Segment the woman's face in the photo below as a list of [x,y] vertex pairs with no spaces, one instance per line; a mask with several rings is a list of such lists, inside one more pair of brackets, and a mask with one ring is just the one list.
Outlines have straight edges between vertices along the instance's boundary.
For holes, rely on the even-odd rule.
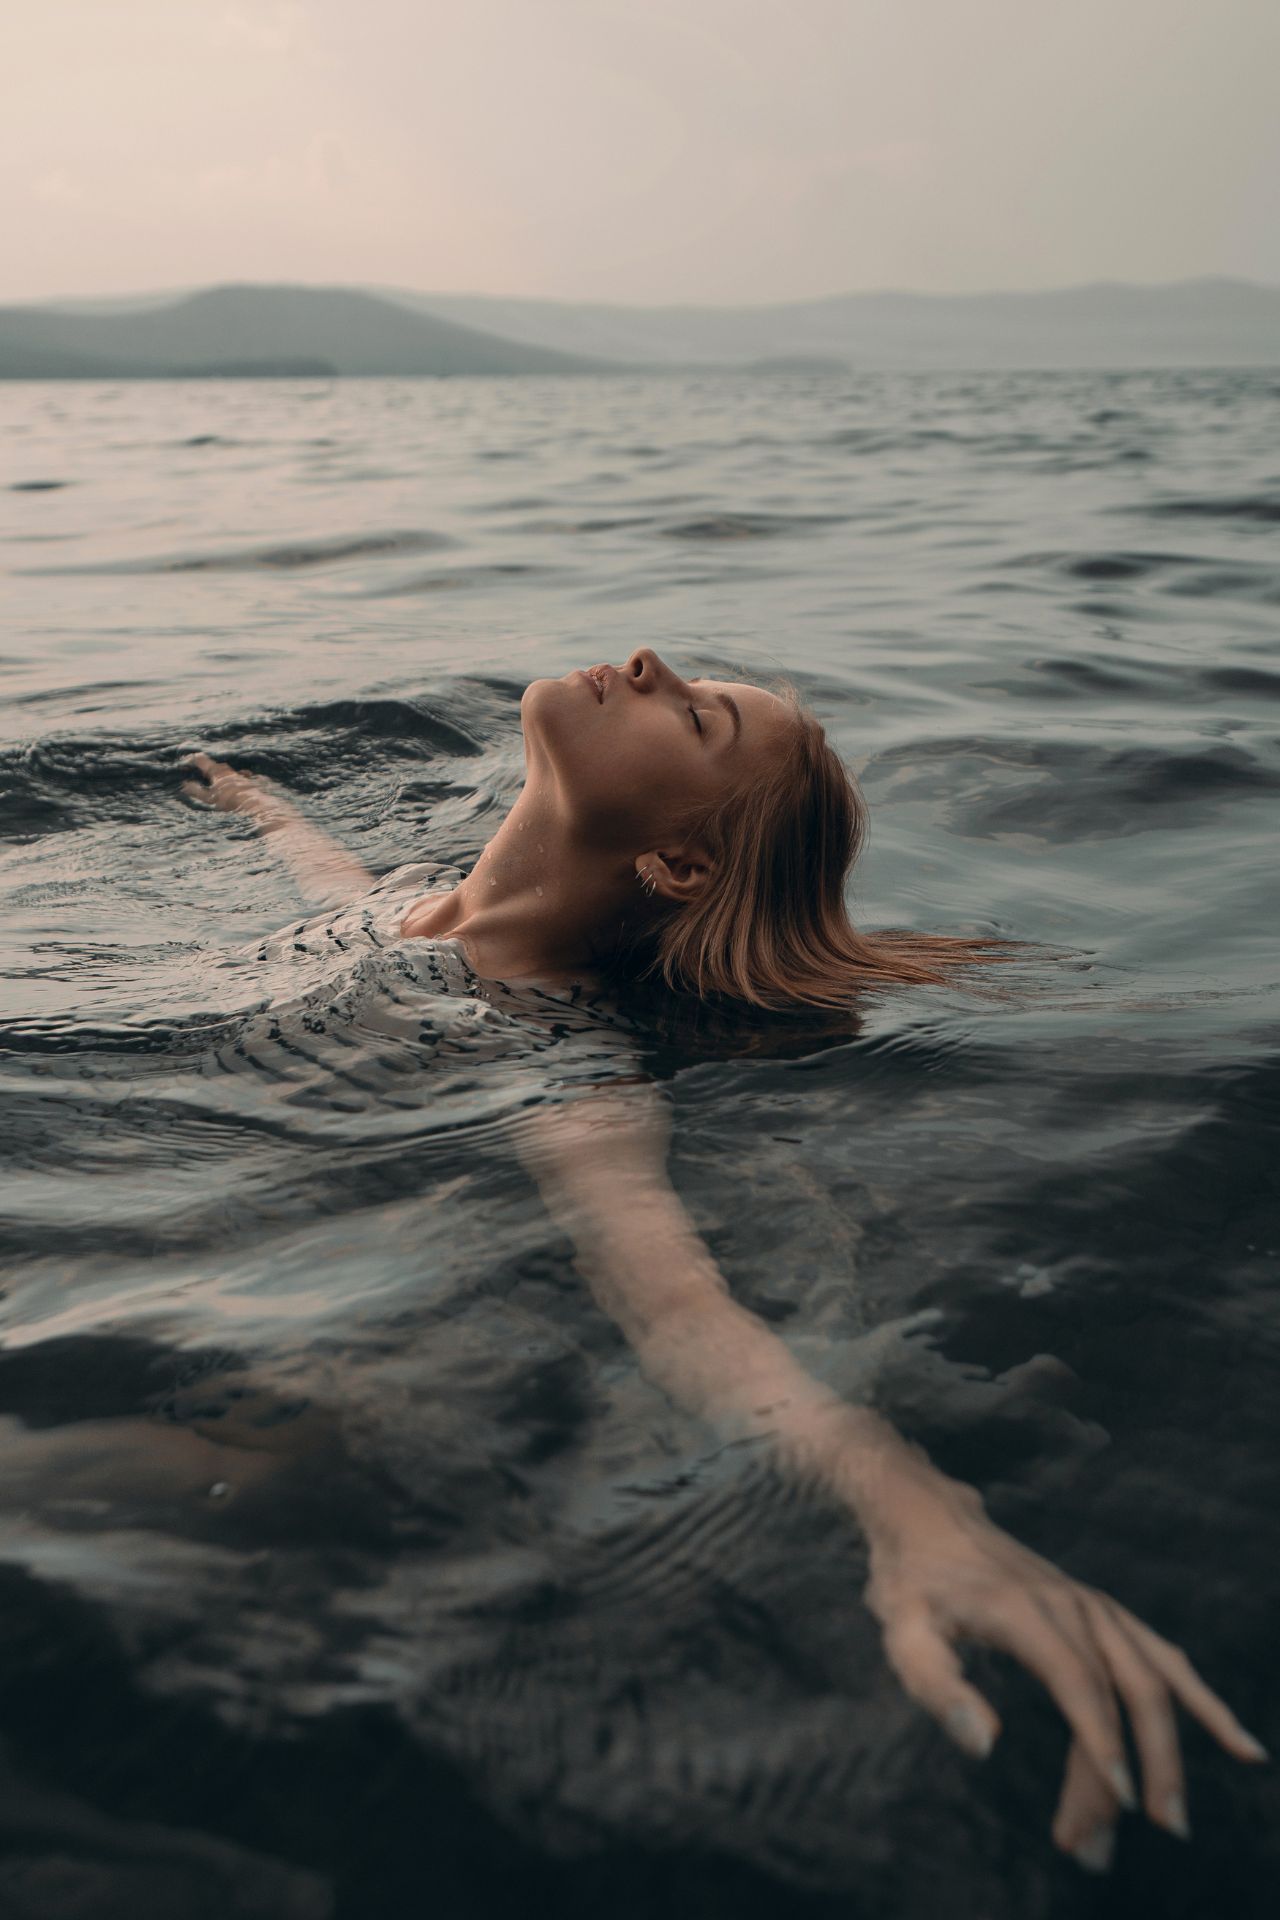
[[680,677],[652,648],[638,648],[621,668],[605,665],[531,683],[522,699],[527,766],[533,779],[550,781],[575,830],[592,842],[622,851],[659,846],[693,810],[718,800],[785,748],[794,724],[789,707],[775,695],[756,686]]

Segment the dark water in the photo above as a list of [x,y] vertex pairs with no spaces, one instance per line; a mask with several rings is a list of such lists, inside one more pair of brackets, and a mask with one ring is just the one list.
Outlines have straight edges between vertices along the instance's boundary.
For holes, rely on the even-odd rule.
[[1277,1715],[1277,1250],[1280,378],[1268,371],[1121,375],[17,386],[2,389],[2,1034],[0,1723],[5,1916],[510,1914],[979,1916],[1273,1914],[1280,1862],[1274,1770],[1242,1769],[1185,1721],[1193,1847],[1128,1820],[1110,1882],[1089,1881],[1048,1843],[1066,1733],[1035,1681],[995,1655],[971,1663],[1007,1723],[993,1759],[975,1768],[898,1691],[860,1598],[866,1564],[853,1526],[662,1400],[592,1302],[501,1138],[537,1059],[442,1060],[393,1014],[394,959],[322,983],[351,992],[320,1046],[308,1025],[309,961],[245,959],[300,916],[297,896],[244,826],[179,802],[178,762],[196,744],[277,779],[380,874],[413,859],[468,866],[519,785],[518,695],[528,678],[655,645],[687,671],[793,676],[862,777],[874,824],[854,903],[862,922],[1003,931],[1060,951],[1005,1001],[918,992],[880,1001],[843,1042],[746,1054],[691,1042],[653,1051],[676,1110],[673,1177],[735,1289],[821,1378],[875,1403],[982,1493],[1001,1524],[1174,1638],[1274,1750]]

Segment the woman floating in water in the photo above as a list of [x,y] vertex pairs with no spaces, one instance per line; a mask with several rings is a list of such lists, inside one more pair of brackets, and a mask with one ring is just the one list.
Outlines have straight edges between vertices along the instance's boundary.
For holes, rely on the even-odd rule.
[[[1052,1837],[1088,1868],[1108,1865],[1119,1808],[1138,1803],[1126,1760],[1123,1708],[1141,1761],[1143,1809],[1154,1822],[1184,1838],[1189,1830],[1173,1702],[1182,1704],[1239,1760],[1260,1761],[1266,1753],[1175,1647],[1107,1595],[1070,1578],[995,1526],[976,1490],[945,1475],[872,1410],[846,1403],[807,1374],[763,1322],[737,1304],[666,1176],[667,1108],[656,1088],[639,1079],[586,1088],[582,1098],[534,1107],[512,1129],[513,1143],[571,1244],[596,1300],[627,1334],[647,1378],[727,1436],[761,1435],[787,1469],[819,1482],[852,1512],[869,1548],[868,1604],[882,1626],[885,1654],[904,1687],[971,1755],[986,1756],[1001,1728],[992,1706],[965,1678],[955,1644],[980,1642],[1016,1657],[1050,1690],[1073,1734]],[[625,663],[532,682],[521,702],[527,773],[522,791],[469,876],[409,903],[399,936],[460,950],[476,983],[536,983],[593,994],[621,974],[649,975],[682,996],[768,1011],[849,1007],[866,988],[945,983],[957,970],[1008,957],[1000,943],[903,933],[862,935],[847,920],[843,886],[864,834],[862,800],[817,722],[791,699],[756,686],[684,679],[644,647]],[[347,901],[373,887],[373,877],[262,782],[198,754],[190,797],[252,818],[318,904]]]

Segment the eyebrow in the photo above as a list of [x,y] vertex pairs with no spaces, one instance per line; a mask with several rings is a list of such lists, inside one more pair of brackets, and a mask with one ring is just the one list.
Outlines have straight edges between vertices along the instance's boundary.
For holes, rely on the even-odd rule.
[[[715,692],[712,697],[724,708],[731,718],[733,725],[735,743],[740,739],[742,727],[741,714],[737,703],[732,696],[724,692]],[[692,680],[689,684],[699,684]]]

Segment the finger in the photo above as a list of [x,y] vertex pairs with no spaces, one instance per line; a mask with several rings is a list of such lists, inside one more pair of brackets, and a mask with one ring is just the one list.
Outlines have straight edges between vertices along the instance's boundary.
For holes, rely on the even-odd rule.
[[896,1619],[884,1628],[883,1641],[885,1655],[907,1693],[936,1718],[951,1738],[972,1756],[985,1759],[1001,1730],[1001,1720],[981,1693],[966,1680],[957,1655],[922,1612]]
[[211,786],[230,780],[239,780],[251,777],[240,773],[227,763],[221,762],[206,753],[200,752],[190,756],[190,761],[201,773]]
[[192,800],[203,807],[208,807],[208,787],[195,782],[185,781],[181,783],[181,791]]
[[1078,1625],[1068,1628],[1025,1595],[1007,1605],[995,1619],[988,1607],[976,1629],[993,1644],[1021,1659],[1045,1684],[1089,1756],[1123,1805],[1131,1809],[1138,1803],[1127,1763],[1118,1707],[1107,1670],[1098,1651],[1081,1633]]
[[1115,1796],[1092,1762],[1078,1739],[1073,1739],[1070,1745],[1062,1790],[1051,1830],[1055,1843],[1075,1858],[1086,1870],[1097,1873],[1108,1871],[1114,1854],[1118,1809]]
[[1138,1644],[1181,1702],[1227,1750],[1242,1760],[1258,1762],[1270,1759],[1267,1750],[1242,1724],[1222,1699],[1207,1686],[1181,1648],[1163,1638],[1120,1604],[1101,1595],[1106,1607]]
[[1122,1625],[1102,1606],[1092,1609],[1092,1625],[1122,1700],[1128,1710],[1141,1763],[1144,1808],[1152,1820],[1184,1840],[1191,1838],[1186,1809],[1185,1781],[1174,1713],[1167,1684]]

